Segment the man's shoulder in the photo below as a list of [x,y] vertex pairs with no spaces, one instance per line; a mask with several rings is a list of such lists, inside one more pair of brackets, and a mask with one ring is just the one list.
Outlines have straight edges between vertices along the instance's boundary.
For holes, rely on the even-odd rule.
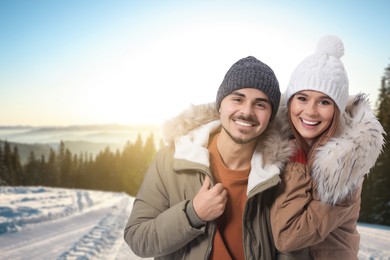
[[175,151],[175,149],[174,145],[166,145],[158,151],[157,151],[155,156],[156,158],[156,160],[161,160],[170,158],[172,159],[174,155]]

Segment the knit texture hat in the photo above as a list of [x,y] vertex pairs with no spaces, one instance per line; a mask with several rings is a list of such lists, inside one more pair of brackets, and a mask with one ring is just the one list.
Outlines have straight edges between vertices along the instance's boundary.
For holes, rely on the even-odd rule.
[[320,39],[317,46],[316,52],[302,61],[294,70],[286,91],[286,101],[289,102],[290,98],[296,93],[303,90],[312,90],[321,92],[329,96],[337,105],[341,113],[344,112],[348,99],[349,94],[348,90],[349,84],[348,78],[343,64],[340,59],[344,54],[344,46],[342,41],[337,36],[327,35]]
[[278,109],[281,95],[278,81],[273,71],[269,66],[253,57],[249,56],[241,59],[231,66],[231,67],[226,74],[218,90],[216,100],[216,107],[218,111],[223,99],[234,91],[244,88],[252,88],[257,89],[265,93],[269,98],[272,108],[271,121],[275,116]]

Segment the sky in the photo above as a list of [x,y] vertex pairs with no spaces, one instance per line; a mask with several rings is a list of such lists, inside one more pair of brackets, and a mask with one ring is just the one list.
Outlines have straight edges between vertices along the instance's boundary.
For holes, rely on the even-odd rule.
[[348,74],[351,94],[368,93],[374,108],[385,67],[389,66],[390,50],[389,16],[390,1],[384,0],[361,1],[349,0],[312,1],[308,0],[206,1],[187,1],[83,0],[1,0],[0,5],[0,126],[28,125],[35,126],[60,126],[115,123],[122,124],[160,124],[194,104],[214,102],[217,90],[230,66],[241,58],[251,55],[268,64],[274,71],[279,80],[281,91],[285,90],[292,72],[299,62],[314,52],[318,39],[325,35],[330,34],[340,37],[344,43],[345,53],[342,59]]

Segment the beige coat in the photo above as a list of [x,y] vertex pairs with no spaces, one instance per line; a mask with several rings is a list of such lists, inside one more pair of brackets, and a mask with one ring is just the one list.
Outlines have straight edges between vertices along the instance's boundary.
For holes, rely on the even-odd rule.
[[[165,125],[165,135],[170,146],[158,152],[147,173],[135,200],[132,211],[124,232],[126,242],[136,254],[142,257],[154,257],[158,259],[208,259],[213,245],[213,239],[216,227],[214,222],[209,222],[204,226],[197,228],[190,224],[201,221],[197,217],[192,207],[192,200],[199,190],[205,177],[212,177],[209,167],[209,153],[207,147],[210,134],[220,130],[219,116],[215,109],[214,104],[193,107]],[[258,259],[269,260],[275,258],[275,252],[269,220],[269,211],[272,201],[272,188],[280,182],[279,174],[290,156],[290,148],[287,139],[282,139],[280,131],[283,129],[273,122],[259,140],[252,158],[247,192],[248,198],[244,211],[243,224],[243,243],[245,255],[245,259]]]
[[[306,248],[308,252],[307,259],[357,259],[360,238],[356,228],[360,207],[360,198],[363,179],[375,162],[381,151],[384,143],[383,134],[383,129],[373,113],[365,96],[359,95],[349,101],[346,111],[341,117],[342,129],[341,134],[327,143],[318,153],[315,159],[312,172],[308,172],[305,165],[298,163],[289,163],[282,175],[282,183],[278,187],[277,197],[271,210],[271,224],[276,247],[280,252],[291,252],[278,255],[280,259],[302,259],[302,257],[297,258],[293,251],[299,252]],[[287,112],[284,108],[285,117]]]

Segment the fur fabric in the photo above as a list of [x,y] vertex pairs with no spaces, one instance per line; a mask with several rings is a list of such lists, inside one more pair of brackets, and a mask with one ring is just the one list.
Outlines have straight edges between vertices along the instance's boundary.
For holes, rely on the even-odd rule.
[[182,112],[177,116],[169,120],[164,123],[162,129],[163,139],[171,146],[174,142],[175,138],[186,134],[190,131],[200,126],[219,119],[219,115],[217,111],[214,103],[209,103],[205,104],[197,105],[192,105],[187,109]]
[[339,136],[330,140],[329,142],[318,150],[313,167],[312,174],[312,178],[318,183],[318,193],[322,202],[326,203],[335,204],[341,201],[362,185],[365,176],[374,165],[383,148],[384,142],[384,130],[371,109],[367,96],[363,94],[359,94],[349,100],[346,110],[341,117],[341,132]]

